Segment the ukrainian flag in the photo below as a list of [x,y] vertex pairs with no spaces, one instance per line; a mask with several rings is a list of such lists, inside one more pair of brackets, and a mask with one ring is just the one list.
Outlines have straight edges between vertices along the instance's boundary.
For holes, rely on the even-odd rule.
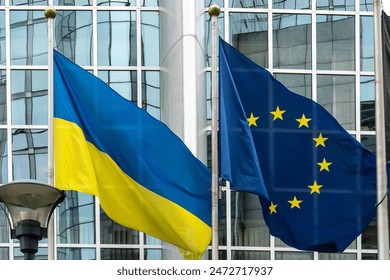
[[111,219],[124,226],[138,230],[175,245],[184,250],[191,252],[193,258],[199,259],[209,245],[211,237],[211,177],[209,169],[194,156],[180,139],[161,122],[119,95],[102,81],[67,59],[54,50],[54,145],[55,167],[55,187],[64,190],[73,190],[98,196],[102,207]]

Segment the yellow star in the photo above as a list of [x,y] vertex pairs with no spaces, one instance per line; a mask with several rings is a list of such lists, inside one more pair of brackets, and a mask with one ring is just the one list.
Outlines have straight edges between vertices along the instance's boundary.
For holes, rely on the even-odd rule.
[[291,204],[291,208],[290,209],[294,208],[295,207],[300,209],[300,204],[302,201],[303,200],[299,200],[295,197],[297,196],[294,196],[293,200],[291,200],[287,201]]
[[250,126],[251,126],[253,125],[257,127],[257,123],[256,122],[259,118],[260,117],[256,117],[252,114],[254,113],[251,113],[249,118],[247,118],[248,124]]
[[325,147],[325,142],[328,138],[323,137],[321,132],[317,138],[313,138],[313,139],[316,143],[315,147],[316,147],[320,145],[324,147]]
[[277,213],[276,208],[278,205],[273,203],[272,201],[270,207],[269,205],[270,215],[272,215],[273,213]]
[[320,188],[324,187],[322,186],[324,185],[318,185],[316,181],[314,181],[313,185],[308,186],[308,188],[312,189],[311,190],[310,194],[316,193],[320,194]]
[[325,158],[324,158],[322,162],[317,163],[320,167],[320,172],[324,170],[325,170],[329,172],[329,167],[332,163],[331,162],[327,162]]
[[276,121],[274,120],[279,119],[283,120],[283,116],[282,115],[287,111],[285,110],[280,110],[279,106],[277,106],[275,111],[270,112],[273,116],[274,114],[274,116],[273,120]]
[[299,119],[297,119],[295,120],[299,122],[299,127],[297,128],[302,128],[300,127],[304,126],[308,128],[309,126],[308,122],[312,119],[310,118],[306,118],[304,114],[303,114],[301,118]]

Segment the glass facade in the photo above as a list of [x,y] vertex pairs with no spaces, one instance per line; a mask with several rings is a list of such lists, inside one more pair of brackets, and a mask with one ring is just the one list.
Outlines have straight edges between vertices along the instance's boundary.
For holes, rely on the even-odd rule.
[[[55,48],[67,57],[100,78],[125,98],[133,102],[158,119],[163,115],[161,100],[170,96],[171,92],[162,90],[162,85],[173,82],[161,74],[165,69],[161,66],[169,58],[159,50],[171,37],[164,36],[162,30],[171,30],[162,13],[175,14],[182,1],[134,0],[56,0],[50,2],[39,0],[0,0],[0,184],[20,179],[32,179],[47,182],[48,141],[47,24],[43,10],[51,3],[57,10],[55,21]],[[274,76],[291,90],[316,101],[322,105],[339,121],[341,125],[369,149],[375,152],[375,106],[373,11],[373,0],[363,0],[191,0],[202,8],[196,19],[198,41],[203,53],[192,53],[204,65],[201,73],[204,83],[198,93],[206,96],[205,113],[198,116],[210,120],[210,87],[211,39],[210,18],[206,10],[214,2],[222,8],[218,21],[220,36],[258,64],[270,70]],[[55,223],[54,258],[61,260],[130,260],[165,259],[166,244],[137,230],[125,228],[111,220],[100,207],[98,199],[90,195],[69,191],[65,200],[57,209],[53,219]],[[297,251],[271,235],[262,217],[259,199],[254,195],[231,191],[228,185],[223,188],[221,203],[221,219],[219,223],[219,259],[238,260],[321,259],[376,259],[377,248],[375,219],[344,253],[330,254]],[[10,239],[8,222],[4,211],[0,211],[0,259],[21,259],[18,241]],[[46,238],[40,242],[37,259],[47,259],[48,243]],[[206,154],[210,152],[210,144],[207,149],[199,152]],[[211,258],[210,248],[204,257]],[[175,100],[171,98],[172,106],[176,106]]]

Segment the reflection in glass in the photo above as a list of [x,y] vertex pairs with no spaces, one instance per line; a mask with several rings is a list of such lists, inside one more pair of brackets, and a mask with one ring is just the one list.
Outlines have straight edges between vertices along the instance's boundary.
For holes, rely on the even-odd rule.
[[47,65],[47,21],[42,11],[35,11],[30,10],[26,11],[10,11],[10,40],[11,64],[16,65]]
[[62,202],[57,210],[57,242],[63,244],[91,244],[95,243],[95,201],[93,196],[73,191],[67,191],[65,200]]
[[[267,8],[268,6],[268,0],[229,0],[229,7],[236,8]],[[221,7],[224,5],[222,4],[223,5],[218,5]]]
[[136,6],[136,0],[97,0],[97,5],[100,6],[134,6],[132,7]]
[[270,252],[254,251],[239,251],[234,250],[233,252],[232,250],[232,260],[270,260]]
[[5,42],[6,36],[5,31],[6,33],[5,26],[5,15],[4,11],[0,11],[0,65],[5,65],[6,46],[6,40]]
[[362,233],[361,235],[362,243],[362,248],[365,249],[376,249],[378,248],[377,243],[378,245],[377,236],[377,219],[375,216],[374,218],[367,227]]
[[361,131],[375,131],[375,76],[361,76],[360,81],[360,99],[361,121]]
[[120,249],[122,248],[115,249],[112,248],[108,249],[101,249],[101,260],[139,260],[139,249]]
[[125,98],[131,101],[133,101],[136,105],[137,101],[137,71],[99,71],[98,75],[100,79],[101,79],[108,85],[118,93]]
[[141,6],[148,7],[155,7],[159,6],[159,0],[141,0]]
[[311,38],[311,15],[283,14],[273,14],[273,54],[274,66],[275,68],[296,69],[311,69],[311,45],[312,47]]
[[360,0],[360,11],[373,11],[373,0]]
[[162,243],[162,241],[154,237],[147,234],[145,234],[144,237],[144,243],[148,245],[161,245]]
[[319,70],[355,70],[355,18],[352,16],[343,16],[317,15],[317,66]]
[[307,9],[311,9],[311,0],[273,0],[273,7],[271,8],[278,9],[294,9],[298,10]]
[[133,11],[98,11],[98,64],[102,66],[137,66],[137,48],[136,35],[137,31],[136,26],[136,13]]
[[160,119],[160,76],[158,71],[143,71],[143,81],[142,88],[143,92],[142,94],[143,98],[142,103],[143,103],[142,107],[150,114],[157,119]]
[[142,47],[142,59],[143,57],[142,66],[159,66],[159,48],[155,46],[159,46],[159,12],[142,12],[141,17],[141,25]]
[[24,124],[28,125],[37,124],[47,124],[47,106],[48,108],[47,99],[47,71],[43,70],[15,70],[11,72],[11,87],[12,109],[12,124]]
[[162,250],[158,249],[145,249],[144,255],[144,259],[147,260],[159,260],[163,259],[163,257]]
[[362,16],[360,23],[360,34],[361,38],[360,43],[360,66],[362,71],[374,71],[374,29],[373,17],[366,16]]
[[72,61],[79,65],[87,66],[92,64],[93,47],[92,46],[92,11],[58,11],[55,22],[55,34],[57,49],[60,52]]
[[230,18],[232,42],[231,44],[242,53],[257,64],[263,67],[268,67],[268,29],[267,14],[263,13],[231,13]]
[[96,258],[96,251],[95,249],[87,248],[58,248],[57,251],[58,260],[95,260]]
[[[364,147],[373,153],[376,153],[376,140],[375,136],[371,135],[362,135],[361,138],[360,142],[362,143]],[[390,214],[390,211],[389,212]]]
[[18,6],[27,5],[35,5],[46,6],[48,2],[46,1],[48,0],[10,0],[10,5]]
[[0,124],[6,124],[7,118],[7,108],[6,87],[7,80],[6,77],[6,71],[4,70],[0,70]]
[[310,252],[276,252],[275,255],[275,259],[278,260],[312,260],[314,256],[314,253]]
[[92,0],[53,0],[53,5],[56,6],[56,5],[63,6],[91,6],[92,4]]
[[354,4],[355,0],[317,0],[317,9],[320,10],[329,10],[348,11],[352,11],[355,9],[355,5]]
[[[9,223],[8,216],[7,218],[6,213],[8,213],[4,204],[0,202],[0,243],[8,243],[9,241],[9,231],[10,233]],[[0,259],[2,259],[1,256],[1,250],[0,253]]]
[[309,74],[285,74],[275,73],[273,76],[287,88],[291,91],[311,99],[312,95],[312,76]]
[[139,244],[139,232],[136,230],[130,228],[124,227],[111,220],[105,213],[101,208],[100,210],[100,222],[101,226],[100,233],[101,243],[106,244]]
[[336,118],[339,123],[347,130],[356,130],[355,107],[355,76],[323,75],[319,75],[317,79],[317,102]]
[[260,202],[258,196],[248,193],[232,192],[231,201],[232,199],[232,211],[231,215],[232,219],[232,246],[269,246],[270,244],[269,230],[263,218]]
[[9,260],[9,249],[8,247],[6,248],[0,248],[0,260]]
[[320,253],[319,256],[319,260],[355,260],[357,259],[357,255],[356,254],[346,253]]
[[47,142],[48,137],[47,130],[19,129],[12,130],[12,148],[13,180],[26,179],[32,179],[47,183],[47,177],[48,179],[47,166]]
[[[0,184],[8,183],[8,159],[7,140],[7,133],[6,129],[0,129]],[[0,221],[0,225],[1,227],[1,223]],[[1,240],[1,235],[0,238]]]

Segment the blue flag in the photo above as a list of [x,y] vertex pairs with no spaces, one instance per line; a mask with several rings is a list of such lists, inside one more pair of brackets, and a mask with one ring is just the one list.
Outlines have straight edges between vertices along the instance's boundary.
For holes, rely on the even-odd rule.
[[289,91],[266,70],[257,65],[225,42],[220,38],[219,74],[220,106],[221,176],[230,181],[232,189],[259,194],[263,215],[272,235],[277,237],[290,246],[298,249],[325,252],[340,252],[347,248],[367,226],[376,214],[376,157],[351,136],[323,107],[309,99]]

